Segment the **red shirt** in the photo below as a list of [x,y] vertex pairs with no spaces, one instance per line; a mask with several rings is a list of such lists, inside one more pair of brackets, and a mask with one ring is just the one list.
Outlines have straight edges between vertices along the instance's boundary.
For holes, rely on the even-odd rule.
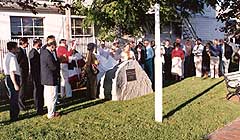
[[172,52],[171,56],[173,57],[171,58],[176,57],[180,57],[183,61],[184,57],[184,53],[182,49],[180,48],[176,49],[176,47]]
[[57,49],[57,55],[59,58],[62,57],[66,57],[66,61],[61,62],[63,63],[68,63],[68,57],[72,55],[73,51],[72,52],[72,48],[69,52],[65,46],[59,46]]

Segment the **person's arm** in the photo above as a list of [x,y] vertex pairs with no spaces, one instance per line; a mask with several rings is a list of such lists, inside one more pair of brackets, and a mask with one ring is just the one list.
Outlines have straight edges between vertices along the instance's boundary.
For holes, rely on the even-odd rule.
[[197,46],[196,44],[193,48],[192,53],[195,54],[197,53]]
[[166,52],[165,51],[165,49],[166,48],[162,47],[160,48],[162,52],[161,53],[163,56]]
[[32,49],[29,54],[30,65],[32,66],[33,65],[38,63],[37,57],[35,57],[35,53]]
[[99,62],[95,55],[92,55],[93,58],[91,58],[95,61],[93,62],[95,65],[99,65]]
[[17,64],[18,66],[17,60],[16,60],[12,57],[10,60],[9,67],[10,65],[9,69],[10,73],[10,78],[13,84],[16,91],[19,91],[20,88],[16,81],[15,73],[17,69]]
[[59,57],[63,56],[64,53],[62,47],[60,45],[56,50],[57,57]]
[[204,50],[204,46],[202,45],[200,45],[198,49],[198,53],[201,54],[202,54],[203,50]]
[[181,56],[180,56],[183,61],[184,59],[184,51],[181,51]]
[[182,45],[182,50],[185,55],[186,52],[186,46],[184,45]]
[[17,91],[19,91],[20,88],[16,81],[15,74],[15,72],[13,71],[11,72],[10,73],[10,77],[12,82],[14,86],[14,89]]
[[171,58],[175,57],[175,50],[173,50],[171,54]]
[[131,54],[132,52],[132,59],[135,60],[136,60],[136,58],[134,52],[132,50]]
[[72,47],[69,51],[67,49],[66,55],[67,53],[67,57],[72,56],[73,52],[73,51]]
[[151,58],[154,58],[154,50],[155,49],[151,48]]
[[20,67],[24,67],[23,55],[23,51],[22,53],[21,48],[18,48],[16,54],[17,60]]

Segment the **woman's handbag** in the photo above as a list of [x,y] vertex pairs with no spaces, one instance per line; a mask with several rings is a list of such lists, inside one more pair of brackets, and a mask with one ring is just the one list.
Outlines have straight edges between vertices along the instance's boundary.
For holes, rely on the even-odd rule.
[[232,58],[233,58],[233,62],[238,63],[239,59],[240,56],[239,56],[238,52],[235,52]]
[[93,74],[96,75],[100,72],[99,71],[96,64],[91,64],[91,67],[90,67]]

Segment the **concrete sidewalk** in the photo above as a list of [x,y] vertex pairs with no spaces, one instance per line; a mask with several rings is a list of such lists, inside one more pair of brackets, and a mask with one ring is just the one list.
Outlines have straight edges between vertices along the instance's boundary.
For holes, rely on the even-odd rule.
[[208,140],[240,140],[240,118],[239,118],[235,120],[229,124],[220,129],[219,129],[214,132],[210,134],[205,138]]

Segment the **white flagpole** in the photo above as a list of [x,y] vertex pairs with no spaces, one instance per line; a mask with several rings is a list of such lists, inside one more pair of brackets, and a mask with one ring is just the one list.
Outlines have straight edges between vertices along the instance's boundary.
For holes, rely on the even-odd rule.
[[155,9],[155,43],[156,47],[155,52],[155,64],[154,62],[155,68],[155,121],[160,122],[162,122],[163,121],[162,116],[162,109],[163,111],[162,102],[162,63],[160,51],[160,16],[159,12],[160,8],[160,5],[156,3],[154,7]]

